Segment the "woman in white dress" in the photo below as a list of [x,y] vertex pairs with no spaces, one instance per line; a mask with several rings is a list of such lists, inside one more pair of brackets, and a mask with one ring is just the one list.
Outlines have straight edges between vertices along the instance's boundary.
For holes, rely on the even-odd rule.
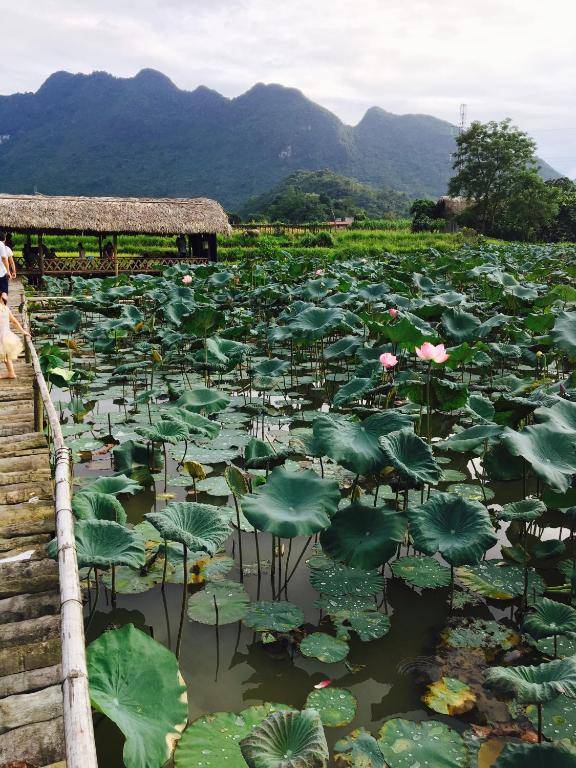
[[21,341],[11,329],[10,324],[12,323],[17,330],[25,336],[30,336],[22,327],[10,310],[8,306],[8,297],[6,293],[2,293],[0,304],[0,360],[5,363],[7,371],[7,376],[0,376],[2,378],[15,379],[16,375],[14,371],[13,363],[23,351],[23,345]]

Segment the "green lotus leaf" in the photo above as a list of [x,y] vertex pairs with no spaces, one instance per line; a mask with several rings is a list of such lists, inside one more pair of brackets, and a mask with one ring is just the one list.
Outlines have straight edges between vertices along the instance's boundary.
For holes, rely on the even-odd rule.
[[195,413],[201,413],[207,416],[211,414],[220,412],[226,408],[231,401],[228,395],[214,388],[196,387],[185,392],[181,396],[176,402],[176,407],[183,407]]
[[420,507],[407,509],[411,534],[415,548],[429,555],[433,555],[439,552],[452,565],[476,564],[481,560],[485,552],[493,546],[497,541],[488,512],[484,506],[478,502],[466,500],[456,495],[447,493],[436,493]]
[[179,542],[183,544],[191,551],[203,550],[214,555],[231,533],[228,524],[219,513],[217,508],[211,505],[192,502],[171,502],[163,510],[146,514],[144,518],[154,525],[166,540]]
[[495,667],[487,671],[485,686],[513,696],[521,703],[534,704],[550,701],[561,695],[574,699],[576,695],[576,656],[547,662],[534,666]]
[[471,412],[472,416],[484,421],[492,421],[495,413],[495,409],[493,403],[487,398],[480,395],[470,395],[467,404],[467,409]]
[[482,502],[486,503],[495,497],[495,492],[489,487],[483,486],[479,483],[454,483],[449,485],[446,489],[448,493],[457,495],[463,499],[475,502]]
[[507,744],[502,751],[494,764],[493,768],[576,768],[576,752],[567,748],[551,744]]
[[[542,705],[542,734],[551,740],[569,742],[576,746],[576,710],[573,699],[563,696],[558,697]],[[531,704],[526,707],[526,714],[536,728],[538,721],[537,706]]]
[[570,606],[542,597],[532,608],[531,612],[525,617],[522,629],[536,639],[541,639],[576,632],[576,610]]
[[324,349],[324,357],[328,360],[339,360],[355,354],[358,349],[362,344],[362,339],[357,336],[344,336]]
[[470,340],[477,336],[477,330],[480,325],[480,321],[475,315],[466,312],[460,309],[448,309],[442,316],[441,321],[448,335],[454,339],[458,343]]
[[466,405],[469,395],[467,386],[461,383],[445,379],[432,378],[430,385],[430,391],[431,405],[433,409],[443,412],[448,412],[462,408]]
[[313,422],[313,432],[315,444],[320,454],[328,456],[349,470],[362,475],[372,474],[385,465],[385,457],[380,447],[379,437],[412,424],[410,417],[392,410],[369,417],[362,422],[355,422],[345,418],[334,416],[320,416]]
[[374,507],[355,502],[339,510],[332,518],[330,527],[322,532],[320,538],[323,550],[336,560],[343,562],[352,567],[370,571],[388,561],[404,538],[406,527],[406,519],[392,507],[382,506]]
[[54,323],[58,331],[71,335],[79,328],[82,318],[81,313],[76,310],[67,310],[57,314],[54,318]]
[[314,632],[303,639],[300,645],[300,650],[303,655],[310,657],[316,658],[325,663],[333,663],[341,661],[348,655],[349,649],[348,645],[345,641],[321,632]]
[[[524,575],[523,568],[511,565],[506,565],[501,561],[486,561],[476,565],[460,567],[456,571],[457,577],[467,589],[488,598],[498,600],[510,600],[523,594],[524,588]],[[540,576],[533,571],[528,571],[528,594],[541,594],[544,590],[544,585]]]
[[240,750],[249,768],[327,768],[329,754],[326,739],[318,711],[305,709],[301,712],[277,712],[270,715],[253,729],[240,743]]
[[391,567],[394,575],[401,578],[410,584],[422,588],[434,588],[445,587],[450,584],[450,569],[440,563],[434,557],[418,556],[404,556],[392,562]]
[[245,709],[239,713],[221,712],[205,715],[191,723],[183,733],[175,753],[175,768],[186,768],[222,768],[223,764],[228,768],[246,768],[246,763],[240,750],[240,741],[250,733],[254,726],[260,723],[274,711],[293,709],[288,705],[265,703]]
[[187,720],[188,714],[186,688],[173,653],[145,633],[128,624],[119,629],[105,632],[87,647],[87,662],[91,703],[93,708],[109,717],[123,733],[126,739],[123,753],[124,765],[128,768],[158,768],[170,758]]
[[347,594],[359,596],[372,596],[382,591],[384,587],[383,577],[376,571],[367,571],[328,561],[328,566],[320,569],[313,568],[309,578],[314,589],[323,594],[336,595],[342,595]]
[[106,493],[94,492],[80,492],[74,495],[72,502],[72,510],[76,519],[81,520],[93,519],[106,520],[111,520],[123,525],[127,518],[126,513],[122,505],[114,495]]
[[347,736],[337,741],[334,747],[334,753],[338,766],[350,768],[386,768],[384,757],[377,740],[362,727],[353,731]]
[[339,388],[333,398],[333,404],[339,406],[349,402],[359,400],[375,387],[375,380],[371,377],[355,377]]
[[243,514],[257,530],[269,532],[284,538],[290,538],[301,535],[309,536],[327,527],[330,523],[330,517],[336,510],[340,498],[340,494],[337,481],[321,479],[315,472],[308,470],[296,473],[280,467],[272,471],[266,484],[257,489],[255,493],[244,496],[241,501]]
[[261,601],[252,604],[244,618],[244,624],[257,631],[275,631],[285,633],[300,626],[304,623],[304,615],[301,609],[297,606],[289,602],[282,601],[278,602],[271,602]]
[[358,317],[340,308],[331,308],[325,309],[318,307],[310,307],[303,311],[294,319],[290,323],[290,328],[295,338],[300,338],[308,340],[320,339],[337,328],[352,331],[362,324]]
[[576,354],[576,312],[561,312],[556,318],[555,324],[553,328],[550,332],[550,336],[553,342],[556,346],[572,355]]
[[[110,520],[88,519],[77,522],[75,526],[75,532],[77,556],[79,567],[90,567],[107,568],[113,565],[126,565],[136,568],[142,567],[145,562],[145,556],[144,541],[138,533]],[[56,538],[47,546],[50,556],[56,557]]]
[[237,499],[245,495],[250,491],[246,477],[242,471],[233,465],[229,465],[224,472],[224,477],[230,491]]
[[440,468],[434,458],[431,448],[427,443],[414,433],[411,427],[401,429],[380,437],[379,441],[385,460],[385,464],[394,467],[404,480],[418,487],[425,483],[436,484],[440,477]]
[[543,423],[549,423],[557,428],[572,432],[576,431],[576,403],[565,399],[561,399],[550,407],[545,407],[537,408],[534,412],[534,418],[536,422]]
[[337,636],[341,639],[347,639],[351,630],[355,631],[362,641],[368,641],[382,637],[390,630],[391,624],[390,617],[378,611],[375,604],[368,598],[341,594],[339,595],[324,595],[315,602],[315,606],[323,610],[329,615],[337,630]]
[[509,521],[515,521],[528,522],[539,518],[546,510],[546,506],[541,500],[533,498],[527,498],[522,500],[505,504],[497,513],[498,519]]
[[188,603],[188,617],[203,624],[222,625],[236,622],[244,618],[249,608],[250,598],[242,585],[236,582],[225,580],[220,580],[207,583],[204,589],[192,595]]
[[188,439],[189,431],[183,422],[171,420],[160,420],[152,425],[144,425],[135,428],[135,432],[152,442],[161,443],[167,443],[175,445]]
[[182,320],[181,327],[185,333],[193,335],[206,337],[208,333],[222,326],[224,319],[223,313],[213,307],[207,306],[203,306],[198,309],[194,308],[191,314],[187,314]]
[[270,463],[278,458],[278,454],[268,442],[255,438],[251,438],[244,448],[244,457],[247,468],[262,468],[270,465]]
[[441,714],[453,716],[463,714],[474,708],[476,701],[476,696],[470,686],[457,679],[449,677],[443,677],[428,686],[426,693],[422,696],[422,701],[433,710]]
[[548,485],[551,490],[561,493],[567,492],[571,485],[572,477],[576,472],[576,442],[573,438],[573,434],[554,428],[547,423],[534,426],[529,426],[518,432],[507,429],[502,437],[502,442],[513,456],[522,456],[531,466],[536,475]]
[[163,458],[159,448],[155,447],[153,457],[149,444],[131,439],[124,440],[124,436],[116,432],[115,438],[124,441],[112,448],[113,465],[116,472],[128,473],[133,481],[133,476],[138,469],[143,467],[147,468],[152,465],[158,468],[163,467]]
[[548,656],[556,658],[564,658],[568,656],[576,655],[576,634],[569,634],[571,635],[540,639],[536,644],[536,646],[540,652]]
[[274,377],[282,377],[289,370],[290,366],[289,361],[278,359],[280,358],[267,358],[253,365],[252,369],[254,373],[265,376]]
[[418,722],[395,718],[384,723],[379,732],[378,743],[389,768],[412,768],[416,765],[438,768],[466,768],[469,763],[468,750],[459,734],[444,724],[433,720]]
[[464,619],[457,625],[446,629],[442,634],[443,641],[449,648],[468,648],[494,650],[508,650],[518,645],[521,641],[521,636],[506,626],[493,620],[471,619]]
[[220,431],[220,427],[218,423],[207,418],[184,407],[174,407],[163,412],[163,419],[170,420],[183,424],[186,428],[189,434],[196,434],[212,438],[216,437]]
[[305,705],[305,709],[314,709],[319,713],[322,723],[325,727],[341,727],[349,724],[354,718],[356,714],[357,704],[357,700],[353,693],[347,689],[334,686],[330,686],[322,689],[312,691],[307,697]]
[[[163,562],[158,558],[153,565],[144,575],[141,570],[132,568],[128,566],[117,566],[115,570],[114,584],[116,592],[120,594],[139,594],[150,590],[162,581],[163,571]],[[112,589],[112,573],[109,571],[102,576],[102,581],[108,589]],[[172,570],[169,566],[168,573]]]
[[463,430],[453,435],[439,443],[440,448],[457,452],[465,453],[471,451],[500,436],[503,430],[501,426],[485,424],[487,425],[477,425]]
[[143,489],[142,486],[137,483],[123,474],[101,477],[87,485],[82,487],[81,492],[83,493],[94,492],[110,494],[116,496],[124,494],[134,494]]

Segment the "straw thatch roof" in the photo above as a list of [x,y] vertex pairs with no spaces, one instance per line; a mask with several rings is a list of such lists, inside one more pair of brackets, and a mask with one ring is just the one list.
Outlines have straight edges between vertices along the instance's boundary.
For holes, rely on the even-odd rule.
[[437,207],[438,212],[441,216],[448,217],[454,217],[458,215],[468,208],[474,203],[472,199],[461,196],[443,196],[438,200]]
[[218,202],[205,198],[183,199],[168,199],[58,196],[0,194],[0,228],[13,232],[109,234],[204,234],[227,233],[231,231],[226,214]]

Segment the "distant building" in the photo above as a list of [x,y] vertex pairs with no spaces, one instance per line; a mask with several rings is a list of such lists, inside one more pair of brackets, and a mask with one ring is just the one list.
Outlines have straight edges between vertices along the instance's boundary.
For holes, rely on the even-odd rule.
[[445,232],[456,232],[459,228],[459,224],[457,219],[460,214],[472,205],[473,201],[471,199],[461,196],[442,196],[438,201],[436,207],[436,214],[437,218],[442,218],[446,221],[445,228]]
[[333,220],[326,222],[326,224],[332,227],[337,228],[346,228],[350,226],[354,221],[354,217],[345,217],[343,218],[337,218]]

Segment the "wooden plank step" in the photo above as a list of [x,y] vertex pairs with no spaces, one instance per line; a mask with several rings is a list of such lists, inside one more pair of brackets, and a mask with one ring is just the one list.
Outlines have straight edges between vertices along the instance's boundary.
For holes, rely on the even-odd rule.
[[39,432],[32,432],[14,436],[11,440],[0,440],[0,458],[9,457],[13,455],[20,455],[28,451],[32,451],[38,449],[47,449],[47,442],[44,434]]
[[27,762],[34,766],[43,766],[60,761],[65,757],[63,717],[27,725],[0,735],[0,765],[18,760]]
[[2,733],[28,725],[56,719],[62,715],[63,711],[61,685],[54,685],[35,692],[12,695],[0,700],[0,733]]
[[36,593],[25,593],[16,595],[0,600],[0,623],[5,624],[9,622],[21,622],[26,620],[48,615],[54,615],[58,613],[60,608],[60,595],[58,591],[53,590]]
[[31,670],[0,678],[0,699],[16,694],[36,691],[54,685],[60,685],[62,680],[61,664],[57,664],[52,666]]
[[49,556],[46,550],[46,546],[53,537],[48,533],[45,534],[36,534],[31,536],[13,537],[6,539],[0,539],[0,560],[5,561],[8,559],[17,557],[27,552],[26,560],[40,560]]
[[28,502],[6,505],[0,505],[0,537],[6,538],[44,533],[52,533],[55,529],[55,513],[53,505],[48,501],[39,500],[34,502]]
[[0,598],[4,598],[19,594],[43,592],[58,589],[58,563],[54,560],[47,558],[39,561],[22,561],[7,563],[0,563]]
[[49,615],[17,622],[12,622],[0,625],[0,651],[10,648],[13,649],[23,645],[28,645],[34,642],[45,642],[55,636],[59,636],[60,622],[60,615]]
[[38,668],[52,666],[61,662],[61,646],[59,634],[43,642],[35,642],[28,644],[0,650],[0,677],[19,673]]
[[30,432],[34,427],[34,421],[32,416],[23,420],[19,420],[8,424],[0,425],[0,438],[26,433]]
[[30,388],[27,382],[22,383],[22,379],[18,378],[14,381],[19,384],[16,386],[12,386],[2,387],[0,390],[0,402],[25,400],[30,398]]
[[7,473],[18,472],[35,469],[49,470],[48,450],[47,447],[33,449],[23,455],[17,455],[14,453],[9,457],[0,457],[0,478]]
[[9,485],[4,487],[0,487],[0,506],[5,505],[18,504],[28,502],[32,499],[51,500],[53,496],[52,482],[50,478],[47,480],[36,480],[32,482],[24,483],[25,482]]

